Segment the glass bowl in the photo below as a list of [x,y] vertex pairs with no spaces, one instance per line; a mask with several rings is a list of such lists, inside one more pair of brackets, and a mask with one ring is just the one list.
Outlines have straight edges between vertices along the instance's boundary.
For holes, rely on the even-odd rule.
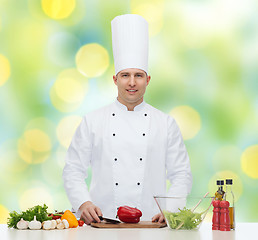
[[198,230],[200,226],[207,214],[211,206],[212,202],[212,197],[185,197],[157,196],[153,196],[161,212],[165,218],[166,222],[170,229],[179,230]]

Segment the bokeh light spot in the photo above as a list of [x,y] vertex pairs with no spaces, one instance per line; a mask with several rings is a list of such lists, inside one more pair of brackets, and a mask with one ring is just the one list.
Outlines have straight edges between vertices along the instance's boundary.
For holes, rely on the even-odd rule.
[[80,102],[74,103],[70,103],[66,102],[59,98],[54,88],[51,88],[50,93],[50,98],[53,105],[56,109],[62,112],[72,112],[79,108],[81,104]]
[[184,140],[187,140],[192,138],[196,136],[196,135],[199,131],[201,126],[201,121],[199,113],[195,110],[189,106],[179,106],[175,108],[170,112],[171,117],[172,116],[173,116],[177,123],[180,129]]
[[[240,178],[235,172],[231,171],[221,171],[216,173],[211,177],[211,178],[208,185],[208,188],[211,196],[214,196],[215,192],[217,191],[218,187],[216,184],[216,181],[219,180],[224,180],[224,185],[225,183],[225,179],[233,179],[233,187],[232,187],[234,195],[235,199],[234,197],[235,202],[238,201],[239,197],[242,195],[243,191],[243,184],[241,179]],[[226,187],[225,184],[223,188],[225,192],[226,191]]]
[[52,103],[57,109],[63,112],[66,112],[73,111],[78,108],[81,104],[88,90],[88,83],[87,78],[77,71],[78,70],[73,68],[71,69],[67,69],[61,72],[58,77],[56,81],[50,91],[50,95]]
[[55,127],[54,123],[47,118],[43,117],[39,117],[30,120],[26,126],[23,136],[19,138],[17,146],[18,151],[20,158],[24,161],[29,164],[36,164],[43,163],[48,158],[51,153],[52,143],[56,141]]
[[[84,92],[79,83],[70,78],[64,78],[62,79],[58,79],[60,80],[56,82],[56,92],[59,97],[63,100],[69,102],[75,102],[82,101],[82,100],[84,96]],[[72,93],[77,93],[75,92],[79,93],[77,95]]]
[[56,132],[57,133],[57,137],[62,146],[63,146],[66,148],[68,148],[71,142],[73,136],[82,119],[80,116],[69,116],[64,118],[59,122]]
[[32,188],[25,191],[22,195],[19,201],[19,205],[21,210],[24,211],[36,205],[41,205],[45,204],[49,207],[48,210],[49,212],[52,208],[53,210],[53,200],[51,194],[44,188],[40,187],[38,188]]
[[8,79],[10,75],[11,70],[10,69],[10,64],[7,58],[4,56],[0,54],[0,86],[2,86]]
[[55,132],[56,125],[52,121],[45,117],[40,117],[32,119],[31,119],[26,126],[25,129],[26,130],[38,129],[47,134],[51,139],[54,143],[56,137]]
[[76,0],[42,0],[41,2],[43,10],[47,16],[48,15],[50,18],[57,19],[62,19],[66,18],[71,15],[71,14],[74,10],[76,5]]
[[97,77],[101,75],[105,72],[109,65],[109,57],[108,53],[106,49],[100,45],[96,43],[90,43],[92,44],[87,44],[81,47],[79,50],[76,55],[76,63],[78,71],[80,72],[84,75],[88,77]]
[[75,69],[67,69],[59,74],[54,86],[58,97],[64,101],[69,103],[80,102],[83,100],[85,95],[87,91],[87,79],[82,75]]
[[23,137],[19,139],[18,144],[18,153],[20,158],[25,162],[29,164],[40,164],[46,161],[50,155],[51,151],[42,151],[44,152],[38,151],[34,151],[24,138],[25,137]]
[[133,14],[137,14],[142,16],[146,19],[149,24],[149,36],[153,36],[159,33],[161,30],[163,26],[164,5],[164,1],[162,0],[145,0],[143,1],[131,0],[131,4],[132,12]]
[[0,147],[0,168],[2,172],[0,175],[0,180],[2,176],[3,177],[10,182],[13,180],[14,182],[18,177],[16,176],[21,175],[23,175],[24,172],[28,166],[20,157],[17,150],[18,143],[19,142],[15,139],[11,140],[7,140],[7,141],[2,143]]
[[0,224],[5,224],[7,223],[7,219],[9,216],[9,212],[7,208],[0,204]]
[[31,162],[32,164],[32,152],[30,146],[28,146],[27,142],[22,138],[18,140],[18,151],[19,155],[25,162],[30,164]]
[[28,146],[33,150],[37,152],[45,152],[51,150],[51,141],[48,135],[44,132],[38,129],[32,129],[31,130],[27,130],[24,134],[25,140]]
[[249,177],[257,179],[258,177],[258,145],[254,145],[249,147],[243,152],[243,153],[241,157],[241,165],[243,172],[249,176]]

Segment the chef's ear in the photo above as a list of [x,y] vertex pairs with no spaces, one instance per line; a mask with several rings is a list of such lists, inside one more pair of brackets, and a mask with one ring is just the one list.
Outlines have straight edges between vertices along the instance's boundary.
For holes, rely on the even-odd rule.
[[146,85],[147,87],[150,81],[151,77],[150,75],[147,75],[147,83]]
[[113,80],[115,84],[116,86],[117,84],[117,76],[115,75],[113,75]]

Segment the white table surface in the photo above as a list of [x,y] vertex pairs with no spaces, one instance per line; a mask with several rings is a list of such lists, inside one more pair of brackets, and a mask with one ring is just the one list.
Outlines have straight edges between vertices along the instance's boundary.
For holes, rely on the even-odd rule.
[[211,223],[203,223],[199,230],[171,230],[167,227],[158,229],[148,228],[150,229],[102,229],[94,228],[89,226],[79,227],[74,229],[56,230],[24,230],[8,229],[6,224],[0,224],[0,239],[3,240],[73,240],[71,239],[84,240],[110,239],[115,240],[119,239],[126,240],[148,240],[152,239],[163,240],[171,240],[173,239],[180,240],[249,240],[258,239],[258,223],[238,223],[236,229],[236,230],[228,232],[216,231],[211,231]]

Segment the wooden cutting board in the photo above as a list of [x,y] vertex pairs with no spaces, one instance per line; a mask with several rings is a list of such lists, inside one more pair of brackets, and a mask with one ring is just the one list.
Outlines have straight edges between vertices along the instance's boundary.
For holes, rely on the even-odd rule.
[[148,221],[141,221],[138,223],[118,223],[116,224],[104,222],[98,223],[91,223],[91,226],[97,228],[162,228],[167,226],[166,223],[160,223]]

